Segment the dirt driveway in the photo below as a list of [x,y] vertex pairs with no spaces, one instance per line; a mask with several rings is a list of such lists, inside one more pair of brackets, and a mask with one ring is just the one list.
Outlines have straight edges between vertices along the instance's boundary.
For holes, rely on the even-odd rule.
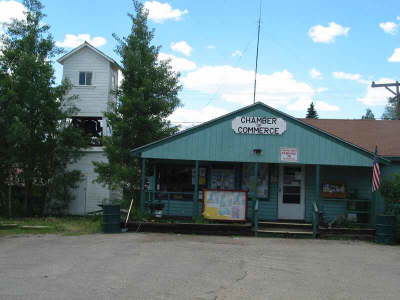
[[382,246],[364,242],[296,239],[225,237],[165,234],[126,233],[118,235],[59,236],[55,235],[0,237],[0,299],[400,299],[400,247]]

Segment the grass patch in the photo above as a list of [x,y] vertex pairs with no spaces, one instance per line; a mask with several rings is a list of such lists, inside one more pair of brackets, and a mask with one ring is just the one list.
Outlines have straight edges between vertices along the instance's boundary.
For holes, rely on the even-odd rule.
[[[58,217],[36,218],[14,218],[12,219],[0,218],[0,236],[4,235],[33,234],[50,234],[77,235],[98,233],[101,232],[101,216],[87,216],[83,217],[75,216],[69,216],[67,217]],[[46,226],[42,228],[24,228],[24,226]],[[17,226],[6,226],[6,224],[17,224]]]

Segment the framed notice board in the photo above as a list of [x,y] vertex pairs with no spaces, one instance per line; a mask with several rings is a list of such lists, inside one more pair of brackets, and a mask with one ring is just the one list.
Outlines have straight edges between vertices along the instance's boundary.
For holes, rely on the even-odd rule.
[[339,199],[344,198],[342,199],[346,198],[346,188],[345,184],[341,183],[323,183],[322,186],[322,194],[321,192],[322,197],[327,198],[337,198]]
[[217,220],[240,221],[245,221],[247,213],[247,192],[240,190],[225,190],[205,189],[203,195],[203,216],[208,219]]

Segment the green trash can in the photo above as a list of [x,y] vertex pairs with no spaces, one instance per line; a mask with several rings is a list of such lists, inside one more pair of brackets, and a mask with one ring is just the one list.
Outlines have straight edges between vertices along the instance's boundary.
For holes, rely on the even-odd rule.
[[376,228],[375,239],[376,243],[388,245],[392,245],[396,244],[396,232],[397,220],[396,216],[392,215],[378,215],[376,218]]
[[113,205],[109,204],[111,205],[100,205],[103,209],[102,224],[102,229],[103,233],[121,233],[121,220],[120,205]]

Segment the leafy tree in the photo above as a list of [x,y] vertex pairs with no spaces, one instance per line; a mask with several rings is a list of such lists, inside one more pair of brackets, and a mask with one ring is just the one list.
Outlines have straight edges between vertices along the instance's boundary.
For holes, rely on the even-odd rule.
[[400,200],[400,174],[399,173],[395,174],[391,177],[391,178],[383,180],[383,181],[380,188],[380,192],[384,198],[385,200],[385,213],[390,214],[396,214],[396,215],[400,214],[400,208],[398,204],[399,204]]
[[130,33],[126,38],[121,38],[114,34],[117,43],[116,52],[121,58],[123,79],[120,88],[115,92],[117,99],[117,103],[110,103],[110,110],[104,114],[112,130],[112,136],[105,137],[103,141],[108,162],[94,162],[95,170],[98,174],[97,182],[107,185],[112,189],[122,191],[125,199],[132,198],[134,190],[138,187],[138,179],[140,174],[137,160],[131,155],[130,151],[135,148],[164,137],[169,136],[177,131],[177,127],[171,125],[167,118],[180,104],[178,93],[181,88],[179,84],[179,75],[172,70],[168,61],[158,61],[158,55],[160,47],[151,44],[154,37],[154,30],[149,30],[147,25],[148,13],[140,2],[134,0],[135,15],[129,14],[132,24]]
[[80,157],[82,147],[86,146],[87,142],[80,130],[73,127],[68,117],[77,112],[73,103],[74,98],[65,96],[70,88],[70,83],[65,81],[59,86],[55,85],[54,71],[51,60],[63,51],[55,46],[53,38],[48,32],[50,27],[43,22],[44,15],[42,11],[43,7],[39,0],[25,0],[24,4],[27,10],[24,20],[15,20],[6,26],[6,34],[1,37],[3,48],[0,57],[0,122],[5,133],[2,137],[4,144],[1,149],[8,173],[13,173],[12,169],[20,169],[19,178],[24,188],[24,203],[26,215],[41,214],[54,209],[60,211],[65,208],[72,196],[69,191],[80,178],[80,173],[66,167]]
[[388,99],[388,102],[385,108],[385,110],[382,116],[383,119],[396,120],[400,119],[400,99],[397,99],[397,97],[392,97]]
[[306,118],[312,118],[316,119],[318,118],[318,114],[316,110],[315,109],[314,104],[315,103],[311,102],[309,108],[307,110]]
[[366,111],[365,115],[362,116],[361,119],[374,120],[375,118],[374,114],[373,114],[371,109],[367,108]]

